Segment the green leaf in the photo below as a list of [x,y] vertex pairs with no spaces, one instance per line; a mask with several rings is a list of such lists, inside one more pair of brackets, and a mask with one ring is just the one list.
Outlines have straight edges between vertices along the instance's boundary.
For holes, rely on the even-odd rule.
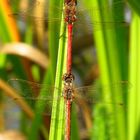
[[140,7],[139,0],[128,0],[129,4],[136,13],[140,16]]
[[140,68],[139,62],[140,56],[140,29],[139,25],[140,23],[140,19],[138,15],[134,12],[133,13],[132,20],[130,30],[130,57],[129,61],[130,65],[129,67],[130,71],[130,78],[129,76],[130,81],[133,85],[131,89],[129,90],[128,105],[129,108],[128,113],[128,140],[133,140],[137,138],[135,137],[140,137],[140,134],[137,133],[139,129],[140,125],[140,102],[139,104],[140,97],[139,92],[140,88],[139,83],[140,85],[140,76],[139,72]]
[[[58,91],[57,88],[54,92],[54,98],[52,112],[51,122],[50,135],[49,140],[62,140],[64,138],[65,126],[65,115],[64,110],[65,106],[63,97],[60,101],[58,100],[59,101],[54,100],[59,96],[62,96],[62,94],[59,89]],[[60,38],[58,54],[56,75],[55,86],[56,87],[62,89],[63,85],[62,84],[62,74],[66,72],[66,63],[67,45],[65,36]],[[61,34],[65,32],[65,27],[64,22],[62,22],[61,27],[60,35]]]
[[[121,56],[118,48],[118,46],[120,46],[125,47],[126,47],[124,42],[123,46],[121,44],[121,38],[117,38],[118,33],[126,31],[124,29],[125,27],[118,26],[119,22],[118,24],[113,24],[105,23],[105,24],[101,21],[110,21],[110,23],[112,23],[116,21],[115,17],[119,18],[120,14],[120,12],[123,12],[123,10],[119,10],[119,12],[114,12],[113,14],[113,6],[110,8],[103,8],[105,4],[105,6],[109,5],[109,2],[106,0],[96,0],[91,4],[99,11],[96,15],[92,14],[92,20],[94,20],[102,23],[98,25],[99,30],[95,31],[94,34],[95,43],[97,51],[97,55],[100,69],[100,75],[101,85],[106,85],[104,84],[110,85],[113,83],[118,82],[122,80],[122,69],[119,61],[125,58],[123,57],[121,58],[119,57],[126,55],[125,57],[127,58],[126,52],[124,51],[120,52],[122,53]],[[112,124],[112,121],[114,125],[110,125],[111,126],[107,128],[101,127],[99,131],[98,130],[98,134],[100,137],[100,132],[103,137],[103,131],[108,130],[108,135],[104,135],[105,136],[104,140],[107,136],[109,139],[113,139],[122,140],[126,139],[126,132],[125,111],[120,113],[118,113],[119,109],[117,108],[113,105],[113,104],[106,107],[107,114],[112,113],[113,109],[114,111],[111,118],[110,116],[106,117],[106,121],[108,121]],[[121,87],[113,88],[110,87],[107,92],[103,88],[102,92],[103,98],[106,102],[109,97],[113,102],[123,101],[123,90]],[[127,75],[123,77],[125,77],[127,81]],[[122,2],[122,7],[125,3]],[[93,26],[93,32],[94,30],[94,24]],[[109,29],[108,26],[112,26]],[[127,72],[127,67],[125,69]],[[124,37],[125,39],[125,35],[124,33]],[[95,127],[99,127],[101,126],[97,126]]]

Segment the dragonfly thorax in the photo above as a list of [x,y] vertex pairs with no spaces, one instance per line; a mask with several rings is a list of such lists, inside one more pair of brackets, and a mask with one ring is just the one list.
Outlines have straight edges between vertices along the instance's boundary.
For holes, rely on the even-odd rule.
[[77,6],[77,0],[65,0],[65,4],[67,4],[71,2],[74,2]]
[[72,101],[74,96],[73,95],[74,91],[72,86],[65,86],[63,91],[63,95],[66,101],[67,100],[68,100]]
[[76,21],[77,17],[76,19],[76,1],[74,0],[66,0],[65,3],[65,11],[64,9],[65,12],[64,13],[65,17],[65,21],[70,24]]
[[64,95],[65,100],[69,100],[72,101],[73,99],[73,91],[74,93],[73,85],[74,75],[71,73],[67,73],[63,74],[63,77],[62,78],[64,82],[63,97]]

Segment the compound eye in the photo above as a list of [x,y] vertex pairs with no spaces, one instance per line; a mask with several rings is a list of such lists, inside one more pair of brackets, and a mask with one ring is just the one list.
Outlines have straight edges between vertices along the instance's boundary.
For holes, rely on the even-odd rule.
[[71,79],[72,82],[74,80],[74,76],[72,74]]
[[72,82],[74,80],[72,76],[71,79]]
[[68,22],[69,20],[69,18],[67,16],[65,19],[65,22]]

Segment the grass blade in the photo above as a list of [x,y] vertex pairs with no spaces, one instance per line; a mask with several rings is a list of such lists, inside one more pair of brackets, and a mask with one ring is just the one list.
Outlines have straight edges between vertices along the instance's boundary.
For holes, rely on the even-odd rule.
[[139,98],[140,100],[139,91],[139,81],[140,83],[139,74],[139,68],[140,70],[139,63],[139,56],[140,48],[139,50],[140,42],[139,40],[140,36],[140,30],[139,23],[140,25],[140,20],[139,16],[135,13],[133,12],[132,22],[131,24],[130,33],[131,31],[130,38],[130,68],[129,66],[130,72],[130,82],[133,83],[133,87],[131,88],[129,92],[128,103],[129,110],[128,111],[128,140],[132,140],[137,138],[135,137],[140,137],[139,133],[137,133],[139,130],[140,124],[139,126],[140,118],[140,107]]

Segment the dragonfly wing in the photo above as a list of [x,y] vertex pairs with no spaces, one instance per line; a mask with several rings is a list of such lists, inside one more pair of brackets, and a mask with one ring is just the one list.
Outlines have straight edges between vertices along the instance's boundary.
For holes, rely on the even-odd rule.
[[[25,112],[26,114],[26,112],[20,105],[15,102],[18,100],[19,101],[20,100],[24,100],[24,98],[21,98],[15,100],[8,97],[8,99],[6,96],[5,100],[4,105],[2,109],[3,109],[3,114],[1,112],[1,115],[11,114],[13,113],[16,114],[14,113],[19,114],[20,114],[23,109]],[[40,106],[45,106],[44,109],[43,116],[47,116],[51,115],[52,111],[52,107],[53,101],[51,100],[44,100],[44,102],[40,102],[40,104],[39,102]],[[33,110],[35,109],[32,108],[33,113],[34,111]],[[35,111],[37,112],[35,113],[41,113],[39,112]],[[30,101],[30,105],[31,107],[31,103]]]
[[[97,31],[102,29],[102,27],[106,28],[107,29],[111,29],[115,27],[119,28],[120,27],[127,27],[128,25],[128,24],[124,19],[124,15],[122,13],[118,14],[118,13],[122,11],[118,9],[125,6],[125,2],[123,1],[119,1],[109,5],[104,5],[100,7],[100,9],[96,7],[87,6],[87,7],[90,7],[86,9],[84,8],[85,6],[86,5],[82,4],[78,7],[77,8],[77,18],[78,18],[75,24],[77,24],[76,27],[78,26],[83,28],[83,26],[86,26],[86,31],[93,31],[91,30]],[[106,20],[105,18],[99,19],[99,17],[102,11],[102,13],[107,13],[108,16]],[[113,13],[113,11],[118,11],[117,13],[117,14]],[[110,18],[112,17],[115,17],[115,19]],[[110,15],[108,14],[109,12],[110,14]],[[84,10],[79,10],[82,9]]]
[[53,96],[54,90],[58,90],[56,91],[61,92],[63,91],[59,88],[49,85],[44,84],[40,84],[33,82],[28,81],[20,79],[11,79],[7,81],[9,82],[8,83],[15,89],[19,92],[22,97],[29,98],[27,97],[31,98],[30,97],[35,100],[39,100],[37,99],[43,100],[43,97],[38,97],[39,92],[42,91],[40,92],[45,92],[46,97],[47,96],[46,98],[50,100],[52,99],[49,99]]
[[[50,102],[51,101],[60,99],[60,98],[62,94],[62,90],[53,86],[40,84],[20,79],[12,79],[7,82],[15,89],[15,91],[21,96],[13,98],[14,100],[18,100],[23,99],[27,101],[30,105],[34,104],[36,101],[40,100],[40,102],[46,102],[46,104]],[[54,89],[59,95],[57,97],[53,97]]]
[[[7,0],[9,6],[10,6],[14,8],[16,8],[14,7],[18,5],[22,10],[23,12],[24,10],[24,12],[33,10],[34,8],[42,5],[42,3],[38,0],[31,0],[28,2],[27,3],[25,2],[22,3],[21,1],[13,0]],[[29,7],[29,5],[30,5],[30,6]]]
[[[59,22],[61,21],[61,17],[60,17],[63,11],[63,10],[57,7],[58,6],[49,7],[49,3],[47,2],[35,1],[31,1],[26,8],[21,8],[18,10],[13,11],[13,12],[8,14],[8,16],[14,18],[14,17],[19,19],[17,20],[25,21],[25,19],[29,19],[37,22],[44,22],[42,21],[49,22]],[[51,11],[55,11],[55,15],[53,14],[54,15],[52,19],[48,17],[48,9],[51,9]],[[14,1],[9,3],[11,4],[9,5],[14,6],[15,2]],[[50,12],[49,10],[49,14],[51,14]]]
[[[90,124],[91,124],[89,120],[94,117],[103,116],[108,117],[106,118],[113,116],[117,113],[119,114],[123,114],[127,111],[127,107],[123,101],[124,100],[120,100],[114,101],[113,97],[113,93],[115,97],[117,96],[121,97],[120,98],[124,96],[124,97],[127,96],[127,89],[131,87],[131,84],[127,81],[122,81],[109,85],[97,86],[88,86],[77,88],[75,88],[74,93],[74,99],[73,99],[77,104],[78,111],[82,112],[83,115],[86,122],[86,125],[90,127],[91,129]],[[122,91],[119,93],[117,92],[117,95],[112,91],[116,89],[120,89],[116,91]],[[108,97],[109,94],[109,98],[106,99],[105,97]],[[112,88],[113,90],[111,90]],[[111,94],[111,98],[110,96]]]
[[[122,100],[118,101],[115,102],[113,99],[114,96],[117,96],[118,100],[120,97],[120,99],[124,97],[123,96],[127,94],[127,89],[131,87],[131,84],[127,81],[123,81],[109,85],[104,85],[100,87],[98,86],[87,86],[79,88],[76,88],[74,92],[75,92],[75,100],[83,100],[90,103],[99,104],[97,103],[104,104],[112,104],[121,105],[123,104]],[[122,91],[118,93],[117,91]],[[113,92],[115,93],[112,93]]]

